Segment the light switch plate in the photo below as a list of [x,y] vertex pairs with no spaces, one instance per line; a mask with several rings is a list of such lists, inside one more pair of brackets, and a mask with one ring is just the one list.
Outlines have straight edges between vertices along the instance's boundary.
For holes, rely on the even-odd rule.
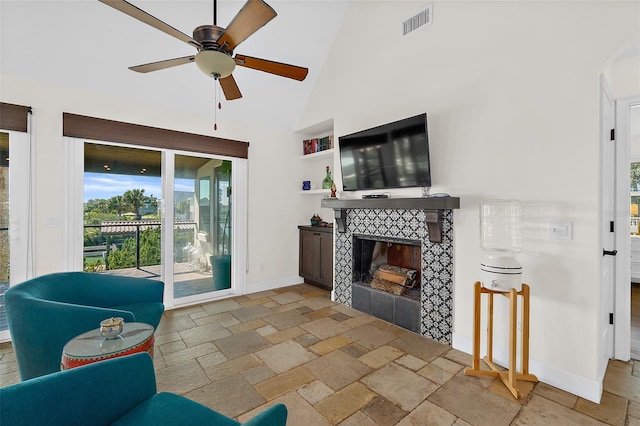
[[548,226],[549,239],[560,240],[572,240],[572,222],[568,221],[569,222],[550,222]]

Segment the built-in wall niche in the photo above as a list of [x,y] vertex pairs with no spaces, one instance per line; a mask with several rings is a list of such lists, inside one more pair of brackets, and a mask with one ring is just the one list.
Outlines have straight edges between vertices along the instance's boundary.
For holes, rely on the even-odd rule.
[[[326,166],[330,168],[332,178],[335,177],[334,162],[334,141],[333,118],[325,121],[312,125],[296,131],[296,135],[299,139],[295,149],[299,154],[300,161],[303,165],[298,178],[298,193],[302,195],[309,196],[315,195],[320,196],[330,196],[330,189],[322,189],[323,180],[326,176]],[[317,200],[312,197],[309,203],[315,203],[315,211],[317,212]],[[309,189],[303,189],[303,181],[309,181]]]

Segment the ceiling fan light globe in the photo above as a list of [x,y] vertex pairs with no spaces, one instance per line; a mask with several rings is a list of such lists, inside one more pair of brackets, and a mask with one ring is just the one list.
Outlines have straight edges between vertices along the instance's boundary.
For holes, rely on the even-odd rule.
[[229,76],[235,68],[236,64],[233,58],[225,53],[209,50],[204,50],[197,53],[195,57],[195,61],[200,70],[208,76],[218,78],[224,78]]

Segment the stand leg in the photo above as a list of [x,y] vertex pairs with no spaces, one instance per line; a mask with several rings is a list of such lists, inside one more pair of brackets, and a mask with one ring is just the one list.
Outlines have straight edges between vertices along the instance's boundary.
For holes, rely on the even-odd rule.
[[473,361],[472,370],[480,370],[480,339],[481,315],[480,311],[481,293],[481,285],[480,281],[475,283],[474,306],[474,330],[473,353]]
[[522,291],[523,296],[522,307],[522,321],[523,325],[521,347],[521,369],[523,375],[529,375],[529,318],[530,298],[529,300],[530,293],[528,284],[522,284]]
[[488,307],[487,330],[487,354],[486,359],[493,362],[493,334],[494,328],[493,323],[494,297],[494,293],[488,293]]
[[512,388],[512,394],[515,389],[516,391],[515,397],[518,398],[516,387],[516,357],[517,335],[517,307],[518,303],[517,298],[517,293],[515,289],[511,289],[509,297],[510,301],[510,315],[509,358],[509,364],[508,381]]

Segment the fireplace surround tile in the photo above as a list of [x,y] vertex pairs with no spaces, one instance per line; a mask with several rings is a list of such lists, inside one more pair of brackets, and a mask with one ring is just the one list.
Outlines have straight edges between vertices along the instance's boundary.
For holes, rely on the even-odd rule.
[[[336,301],[357,309],[368,302],[357,301],[353,303],[354,294],[353,285],[354,274],[353,267],[353,244],[354,235],[370,235],[382,239],[389,238],[413,240],[419,240],[421,244],[421,290],[419,314],[420,320],[419,333],[438,341],[450,344],[452,332],[453,284],[453,210],[442,210],[442,243],[431,243],[429,239],[424,209],[401,209],[356,208],[347,210],[345,233],[335,232],[335,272],[334,293]],[[369,309],[373,309],[375,302],[372,301]],[[357,288],[354,295],[358,295]]]

